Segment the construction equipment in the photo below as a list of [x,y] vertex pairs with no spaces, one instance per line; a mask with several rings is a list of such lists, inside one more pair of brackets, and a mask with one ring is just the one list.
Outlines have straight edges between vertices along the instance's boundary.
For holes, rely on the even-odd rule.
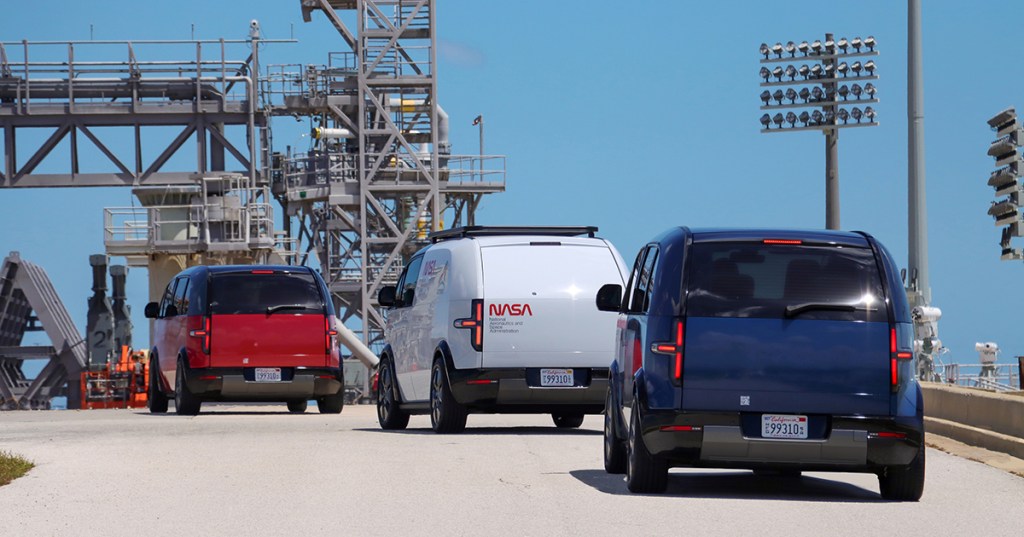
[[81,373],[80,389],[82,393],[80,409],[142,408],[146,408],[148,401],[149,363],[149,354],[147,350],[133,351],[129,346],[122,346],[119,359],[100,369],[92,368]]

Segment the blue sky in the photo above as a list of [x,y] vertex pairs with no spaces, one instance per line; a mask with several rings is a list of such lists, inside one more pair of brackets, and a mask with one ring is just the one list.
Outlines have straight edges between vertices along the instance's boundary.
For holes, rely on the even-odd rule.
[[[629,3],[573,0],[501,2],[440,0],[438,9],[440,102],[451,116],[454,153],[477,153],[476,114],[485,115],[487,152],[508,155],[507,192],[486,198],[478,215],[478,224],[597,224],[629,262],[643,243],[668,227],[679,225],[819,228],[824,226],[824,142],[821,133],[760,134],[758,45],[764,42],[873,35],[878,41],[879,128],[842,130],[839,145],[842,228],[869,231],[885,243],[905,267],[907,256],[906,4],[892,1],[824,2],[722,2],[648,1]],[[1024,352],[1019,313],[1021,263],[999,261],[999,232],[986,212],[994,193],[985,183],[994,163],[985,153],[994,136],[984,121],[1018,100],[1024,71],[1009,66],[1009,52],[1019,48],[1019,38],[999,25],[1024,18],[1024,3],[928,0],[923,13],[926,164],[932,302],[944,311],[939,334],[950,351],[945,360],[976,364],[975,341],[997,341],[1006,360]],[[179,1],[172,4],[101,0],[23,3],[0,18],[1,41],[89,39],[91,23],[95,39],[188,39],[194,23],[196,38],[245,38],[249,20],[259,18],[266,38],[297,38],[298,44],[266,45],[262,63],[326,63],[328,53],[346,48],[321,14],[303,24],[298,1]],[[88,254],[102,252],[102,207],[131,205],[129,189],[8,190],[0,194],[0,255],[14,249],[49,272],[75,319],[83,326],[90,283]],[[138,327],[146,297],[145,271],[132,270],[128,289]],[[278,144],[306,145],[293,125],[294,134],[276,134]],[[59,172],[65,164],[47,161],[47,171]]]

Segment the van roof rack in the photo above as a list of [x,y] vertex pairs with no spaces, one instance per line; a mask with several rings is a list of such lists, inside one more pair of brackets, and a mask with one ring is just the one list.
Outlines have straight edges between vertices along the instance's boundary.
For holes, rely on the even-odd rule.
[[482,236],[524,235],[565,236],[569,237],[585,235],[593,239],[599,228],[595,226],[464,226],[430,233],[429,238],[433,244],[443,240],[449,239]]

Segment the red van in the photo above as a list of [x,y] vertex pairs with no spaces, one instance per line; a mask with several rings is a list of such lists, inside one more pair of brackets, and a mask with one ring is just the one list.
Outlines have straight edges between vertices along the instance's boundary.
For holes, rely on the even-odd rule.
[[340,413],[343,407],[343,386],[334,310],[328,289],[319,274],[305,266],[198,266],[184,270],[170,281],[161,301],[146,304],[145,317],[155,319],[154,346],[151,352],[149,407],[152,413],[166,413],[170,399],[174,398],[176,414],[197,415],[203,401],[253,401],[286,402],[290,412],[300,413],[306,410],[308,400],[315,399],[320,413]]

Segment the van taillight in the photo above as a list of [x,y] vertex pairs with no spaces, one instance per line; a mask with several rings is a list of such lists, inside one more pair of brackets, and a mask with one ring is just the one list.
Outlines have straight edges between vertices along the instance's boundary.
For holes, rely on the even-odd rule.
[[683,321],[680,320],[675,323],[672,342],[653,343],[651,350],[656,353],[672,356],[673,360],[671,366],[672,374],[675,381],[681,383],[683,375],[684,347],[684,333],[685,329]]
[[467,318],[462,318],[454,320],[454,327],[462,329],[470,329],[471,346],[478,352],[482,351],[483,321],[483,299],[475,299],[471,301],[471,316]]
[[334,338],[338,335],[338,331],[332,328],[331,323],[331,318],[329,315],[325,317],[325,352],[329,357],[331,354],[333,345],[332,344],[332,338]]
[[912,359],[914,353],[900,350],[896,327],[890,326],[889,348],[890,354],[890,383],[892,391],[897,391],[900,382],[899,373],[899,361]]
[[203,352],[210,355],[212,334],[212,324],[211,317],[205,315],[202,319],[202,328],[197,330],[190,330],[189,335],[193,337],[201,337],[203,340]]

